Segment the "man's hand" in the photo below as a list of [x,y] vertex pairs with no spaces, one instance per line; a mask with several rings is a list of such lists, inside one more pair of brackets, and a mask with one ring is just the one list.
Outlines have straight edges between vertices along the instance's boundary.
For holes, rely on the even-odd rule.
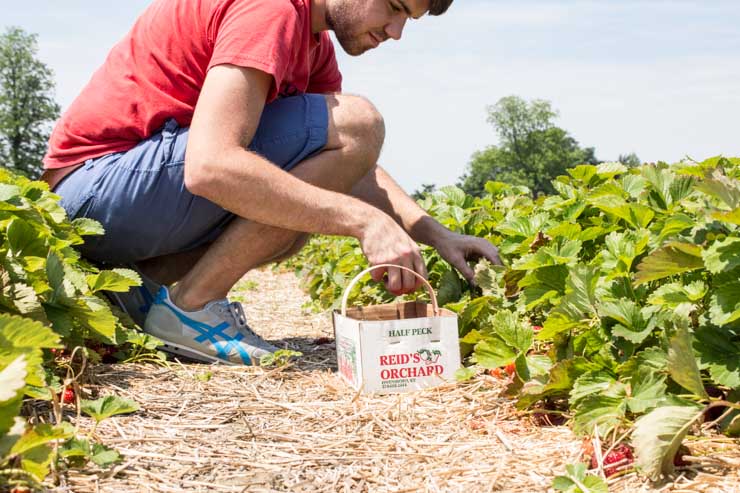
[[[370,218],[360,238],[362,249],[371,266],[383,264],[393,264],[408,268],[418,273],[426,279],[427,277],[426,267],[421,256],[419,247],[403,229],[389,216],[381,211],[377,210],[377,214]],[[413,292],[421,286],[422,281],[409,272],[396,268],[372,270],[371,277],[378,282],[382,280],[385,273],[388,275],[385,281],[386,289],[394,295],[400,295]]]
[[467,260],[475,260],[484,258],[495,264],[500,265],[502,264],[499,254],[498,249],[486,239],[472,236],[463,235],[449,231],[449,232],[435,242],[435,247],[441,256],[463,274],[469,283],[473,284],[474,276],[474,272],[468,264]]

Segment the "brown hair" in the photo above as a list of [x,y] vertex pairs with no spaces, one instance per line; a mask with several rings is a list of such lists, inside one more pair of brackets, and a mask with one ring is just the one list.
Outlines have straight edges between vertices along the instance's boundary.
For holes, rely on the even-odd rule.
[[430,5],[429,14],[435,16],[441,15],[445,13],[453,2],[453,0],[430,0]]

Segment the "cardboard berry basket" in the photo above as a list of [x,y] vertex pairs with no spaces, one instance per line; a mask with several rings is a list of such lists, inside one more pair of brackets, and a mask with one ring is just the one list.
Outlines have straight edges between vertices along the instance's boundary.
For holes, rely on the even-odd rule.
[[[335,334],[338,366],[341,377],[355,389],[365,393],[400,393],[432,387],[454,379],[454,374],[460,367],[460,357],[457,316],[454,312],[438,307],[436,296],[431,286],[423,277],[409,269],[399,266],[383,264],[372,267],[358,274],[345,289],[340,310],[335,310],[333,318]],[[411,273],[422,280],[430,294],[431,304],[420,302],[410,302],[347,308],[348,296],[357,281],[373,270],[386,267],[398,267]]]

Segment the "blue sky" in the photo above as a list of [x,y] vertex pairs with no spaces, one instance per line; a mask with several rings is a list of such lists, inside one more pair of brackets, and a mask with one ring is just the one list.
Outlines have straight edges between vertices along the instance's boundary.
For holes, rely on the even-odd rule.
[[[645,161],[676,161],[687,155],[698,159],[720,154],[740,156],[740,1],[703,1],[457,0],[446,15],[410,22],[400,43],[391,41],[363,57],[351,58],[340,52],[339,62],[345,78],[345,92],[361,94],[372,100],[385,116],[388,135],[380,163],[410,192],[422,183],[453,184],[462,173],[472,153],[496,142],[496,136],[487,121],[485,107],[508,95],[546,99],[561,113],[556,123],[568,130],[583,146],[595,146],[599,159],[615,159],[620,153],[635,152]],[[34,0],[14,3],[3,11],[1,26],[16,25],[39,35],[40,58],[55,69],[58,101],[65,109],[116,42],[150,1],[111,2]]]

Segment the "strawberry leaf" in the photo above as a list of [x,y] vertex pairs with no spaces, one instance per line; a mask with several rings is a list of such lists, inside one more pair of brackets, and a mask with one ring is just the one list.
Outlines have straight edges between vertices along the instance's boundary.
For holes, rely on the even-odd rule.
[[112,395],[109,395],[93,401],[87,400],[82,400],[80,408],[82,412],[92,417],[98,422],[115,415],[131,413],[136,411],[140,408],[137,403],[131,400]]
[[713,381],[718,384],[737,389],[740,389],[740,343],[734,341],[730,332],[710,327],[704,327],[696,331],[694,344],[693,346],[697,353],[703,367],[708,368]]
[[672,379],[677,383],[697,396],[705,399],[709,398],[702,382],[697,363],[692,347],[692,337],[684,325],[679,324],[675,333],[670,339],[669,343],[668,358],[668,370]]
[[637,286],[652,281],[662,279],[666,277],[703,268],[704,264],[701,257],[702,252],[701,247],[687,243],[675,242],[671,242],[664,246],[654,251],[642,260],[642,261],[637,267],[638,272],[635,275],[635,285]]
[[729,237],[721,241],[716,241],[708,248],[702,252],[702,256],[707,269],[711,273],[718,273],[731,270],[740,265],[740,238]]
[[105,291],[126,292],[133,287],[140,286],[142,281],[140,277],[135,271],[128,269],[114,269],[103,271],[97,274],[87,276],[87,282],[91,292]]
[[598,428],[599,434],[603,435],[623,421],[626,410],[626,401],[623,387],[614,389],[622,395],[615,396],[601,395],[591,395],[586,397],[575,406],[575,413],[573,421],[573,430],[576,434],[583,435],[588,435],[594,431],[594,427]]
[[694,406],[673,406],[659,407],[637,419],[632,436],[632,442],[636,455],[636,465],[653,481],[660,479],[661,474],[671,474],[674,469],[673,459],[689,429],[690,424],[697,420],[702,414],[702,408]]

